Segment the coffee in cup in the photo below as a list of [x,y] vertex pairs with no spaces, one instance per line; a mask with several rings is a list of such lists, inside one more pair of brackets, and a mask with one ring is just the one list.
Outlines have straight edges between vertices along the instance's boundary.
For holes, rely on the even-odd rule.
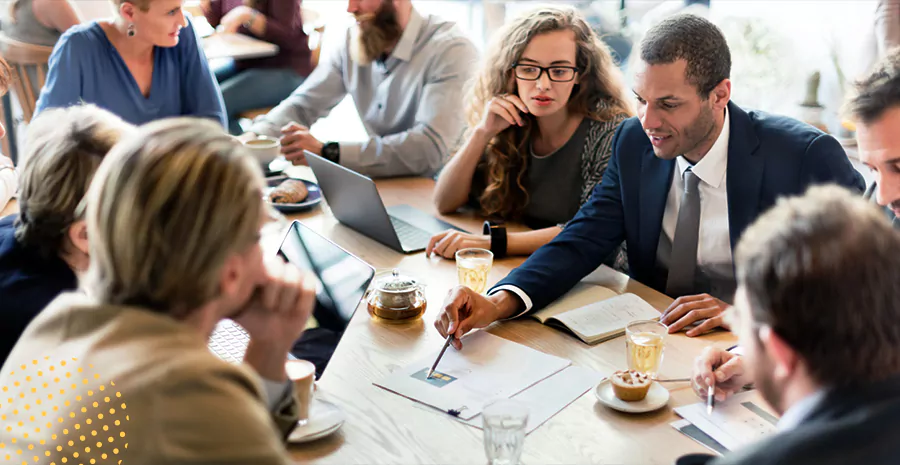
[[279,139],[266,136],[259,136],[255,139],[247,140],[242,143],[259,162],[266,172],[269,164],[279,156],[281,151],[281,145]]
[[309,419],[309,414],[313,398],[315,375],[316,369],[314,364],[308,361],[302,360],[288,360],[285,366],[288,378],[292,381],[296,398],[298,403],[298,410],[299,424],[304,425]]

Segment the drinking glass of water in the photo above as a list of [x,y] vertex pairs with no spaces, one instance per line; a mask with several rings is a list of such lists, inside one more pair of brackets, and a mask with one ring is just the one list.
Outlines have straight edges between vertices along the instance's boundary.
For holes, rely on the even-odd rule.
[[666,325],[654,320],[640,320],[630,322],[626,327],[626,345],[628,368],[645,373],[655,378],[658,373],[663,359],[664,341],[668,331]]
[[472,248],[466,248],[456,252],[455,257],[460,285],[468,287],[475,292],[480,294],[485,290],[489,273],[492,267],[493,253],[486,249]]
[[490,465],[514,465],[518,464],[523,448],[528,418],[528,410],[526,406],[519,402],[509,399],[502,399],[487,405],[482,412],[483,421],[484,443],[485,452]]

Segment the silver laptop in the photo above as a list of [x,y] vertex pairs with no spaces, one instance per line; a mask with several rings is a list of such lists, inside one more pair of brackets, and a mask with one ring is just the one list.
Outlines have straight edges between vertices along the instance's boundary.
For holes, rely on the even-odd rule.
[[[319,282],[316,305],[308,328],[296,342],[289,358],[299,358],[313,362],[317,369],[317,377],[321,376],[374,275],[374,270],[371,266],[305,226],[298,221],[294,221],[288,229],[278,252],[283,259],[301,269],[309,271],[316,276]],[[244,329],[232,320],[221,320],[210,339],[209,347],[212,352],[224,360],[234,363],[242,363],[250,338]]]
[[314,173],[323,194],[334,215],[340,222],[361,233],[399,252],[410,253],[424,250],[433,235],[450,229],[465,231],[405,204],[385,208],[374,183],[371,179],[345,167],[327,160],[308,151],[304,151],[307,160]]

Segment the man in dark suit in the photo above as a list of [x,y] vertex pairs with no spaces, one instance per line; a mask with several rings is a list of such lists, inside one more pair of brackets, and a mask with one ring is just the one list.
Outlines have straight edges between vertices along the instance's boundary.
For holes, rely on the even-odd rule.
[[900,221],[896,220],[900,213],[900,49],[893,51],[880,61],[869,75],[856,83],[856,96],[847,103],[850,116],[857,122],[857,137],[860,160],[875,173],[875,182],[865,194],[884,207],[886,216],[896,227],[900,227]]
[[709,463],[717,465],[785,464],[797,465],[896,464],[900,455],[900,331],[896,330],[900,314],[900,237],[870,203],[833,186],[812,188],[806,196],[784,200],[754,223],[742,238],[736,254],[738,282],[732,325],[745,352],[739,377],[743,383],[752,378],[765,399],[781,415],[776,435],[711,461],[700,457],[682,458],[678,463]]
[[455,333],[454,345],[461,347],[458,338],[473,328],[542,308],[562,295],[605,260],[622,242],[626,243],[631,277],[677,298],[661,318],[673,333],[694,322],[698,325],[686,333],[693,337],[723,324],[721,316],[735,290],[732,250],[744,229],[781,196],[803,193],[810,184],[835,183],[862,192],[863,179],[853,168],[837,140],[797,120],[744,110],[731,102],[730,53],[721,31],[709,21],[689,14],[671,17],[649,30],[641,45],[641,66],[636,75],[634,91],[638,105],[638,117],[625,121],[614,135],[613,154],[606,173],[590,199],[559,236],[532,256],[483,297],[463,287],[452,291],[434,326],[444,335]]
[[[891,53],[877,64],[869,75],[856,82],[856,95],[847,102],[847,115],[857,123],[857,137],[860,159],[875,174],[875,181],[866,192],[866,197],[880,205],[886,217],[894,227],[900,229],[900,221],[896,220],[900,212],[900,48]],[[695,361],[693,372],[695,392],[705,398],[710,380],[715,377],[716,396],[720,402],[753,380],[740,355],[742,349],[725,350],[710,346]]]

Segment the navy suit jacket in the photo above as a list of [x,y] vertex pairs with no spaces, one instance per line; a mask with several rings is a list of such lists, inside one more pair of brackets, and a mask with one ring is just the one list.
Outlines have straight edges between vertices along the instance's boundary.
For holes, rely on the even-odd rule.
[[892,465],[900,462],[900,378],[896,377],[869,385],[830,390],[808,416],[796,428],[776,434],[769,438],[707,462],[696,459],[689,463],[717,465],[843,465],[847,464]]
[[[542,308],[557,299],[603,262],[625,240],[631,277],[664,293],[666,274],[657,264],[657,252],[667,197],[677,160],[663,160],[654,155],[650,141],[636,117],[621,123],[614,136],[612,156],[601,183],[595,187],[590,199],[554,240],[542,247],[496,286],[513,285],[523,290],[532,300],[534,311]],[[862,176],[853,168],[840,144],[832,137],[806,124],[793,119],[754,111],[746,112],[733,103],[729,103],[730,129],[726,177],[731,246],[734,251],[741,233],[780,197],[801,194],[812,184],[835,183],[862,193],[865,187]]]

